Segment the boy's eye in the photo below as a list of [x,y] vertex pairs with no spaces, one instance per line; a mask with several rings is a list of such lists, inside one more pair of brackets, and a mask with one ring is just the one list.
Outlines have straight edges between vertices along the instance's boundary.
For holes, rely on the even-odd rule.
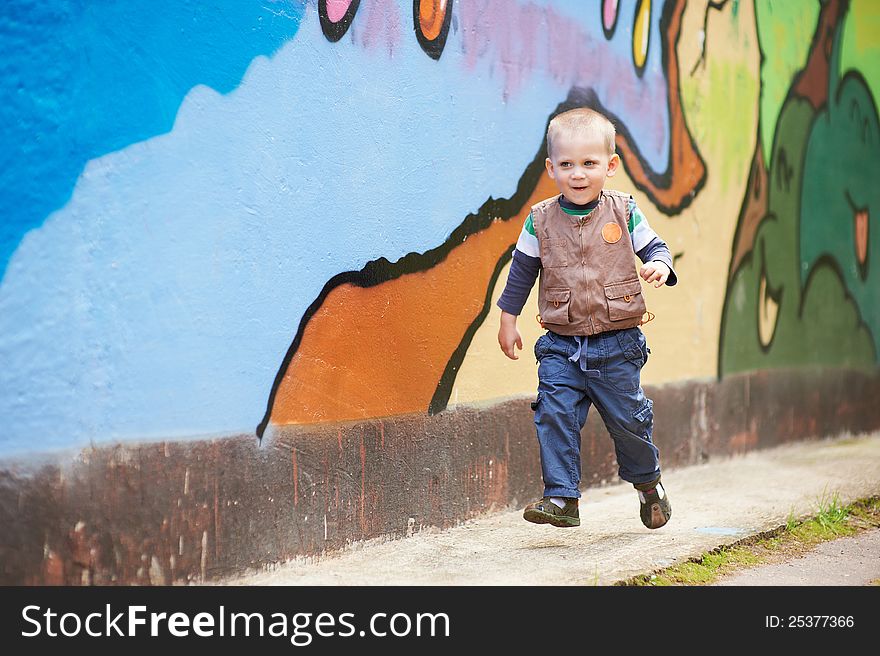
[[566,168],[571,166],[571,163],[569,162],[561,162],[560,165],[561,167]]

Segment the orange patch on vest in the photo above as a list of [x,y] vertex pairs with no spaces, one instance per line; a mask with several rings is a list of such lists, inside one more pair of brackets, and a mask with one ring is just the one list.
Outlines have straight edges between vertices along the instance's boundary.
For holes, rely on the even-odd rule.
[[620,226],[612,221],[604,225],[602,229],[602,236],[605,241],[610,244],[618,242],[622,236],[622,232]]

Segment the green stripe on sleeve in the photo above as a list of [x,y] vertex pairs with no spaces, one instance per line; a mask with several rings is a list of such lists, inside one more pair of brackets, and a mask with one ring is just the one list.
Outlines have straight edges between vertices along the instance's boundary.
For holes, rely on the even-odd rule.
[[629,202],[629,211],[628,230],[631,235],[636,227],[646,219],[640,209],[636,206],[635,201],[631,199]]
[[524,225],[524,230],[533,236],[537,236],[535,232],[531,213],[530,213]]

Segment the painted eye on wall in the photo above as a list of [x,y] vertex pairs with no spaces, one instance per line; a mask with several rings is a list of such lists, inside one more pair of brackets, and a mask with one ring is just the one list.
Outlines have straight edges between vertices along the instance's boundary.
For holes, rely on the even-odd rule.
[[640,0],[635,12],[633,28],[632,32],[633,36],[632,47],[633,61],[637,75],[642,76],[648,56],[650,34],[651,6],[651,0]]
[[413,0],[413,11],[414,29],[420,45],[427,54],[434,59],[439,59],[445,46],[451,21],[453,0]]
[[349,28],[360,4],[360,0],[318,0],[318,13],[322,30],[326,38],[333,43],[339,41]]
[[601,4],[601,19],[604,34],[607,39],[611,39],[615,31],[619,14],[618,0],[604,0]]

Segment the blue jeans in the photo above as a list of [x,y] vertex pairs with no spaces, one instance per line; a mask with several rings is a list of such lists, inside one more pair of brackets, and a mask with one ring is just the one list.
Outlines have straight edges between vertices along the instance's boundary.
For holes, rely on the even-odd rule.
[[539,385],[536,401],[532,404],[540,449],[545,496],[579,498],[581,432],[591,405],[595,405],[614,442],[620,478],[634,484],[648,483],[660,478],[659,453],[652,441],[653,419],[652,401],[645,396],[640,384],[640,374],[649,354],[644,334],[636,327],[577,338],[559,335],[550,331],[540,337],[535,344],[535,356],[539,363],[538,371]]

